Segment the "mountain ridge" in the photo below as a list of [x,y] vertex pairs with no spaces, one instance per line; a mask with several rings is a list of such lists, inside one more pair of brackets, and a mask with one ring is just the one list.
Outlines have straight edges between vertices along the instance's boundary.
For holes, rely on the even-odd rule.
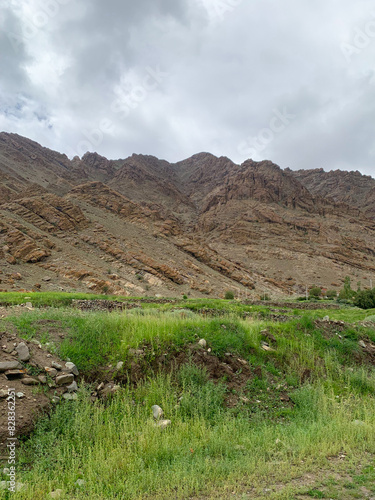
[[[2,289],[60,289],[131,294],[182,294],[222,296],[226,289],[232,289],[239,295],[258,296],[265,291],[272,295],[299,294],[309,285],[339,288],[346,275],[366,286],[370,279],[375,279],[375,194],[375,180],[358,172],[282,169],[271,161],[256,162],[248,159],[239,166],[226,157],[203,152],[173,164],[150,155],[134,154],[124,159],[110,160],[96,153],[87,153],[70,161],[66,155],[53,151],[17,134],[0,133],[0,277]],[[21,279],[11,278],[19,273]]]

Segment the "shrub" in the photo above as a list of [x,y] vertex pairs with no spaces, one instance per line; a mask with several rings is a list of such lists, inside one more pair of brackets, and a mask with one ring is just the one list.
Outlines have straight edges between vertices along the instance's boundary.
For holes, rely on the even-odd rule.
[[225,299],[228,300],[232,300],[234,299],[234,295],[233,291],[227,290],[225,293]]
[[265,293],[266,294],[262,294],[261,299],[261,300],[266,301],[270,301],[271,299],[269,295]]
[[354,305],[363,309],[370,309],[375,308],[375,288],[371,290],[367,290],[358,292],[354,300]]
[[339,296],[340,299],[352,300],[356,293],[351,287],[351,280],[349,276],[346,276],[344,282],[344,288],[340,291]]
[[317,287],[314,287],[310,289],[309,293],[309,297],[311,298],[315,298],[316,299],[321,297],[322,292],[321,288]]
[[337,298],[337,292],[334,290],[328,290],[326,294],[327,299],[333,299]]

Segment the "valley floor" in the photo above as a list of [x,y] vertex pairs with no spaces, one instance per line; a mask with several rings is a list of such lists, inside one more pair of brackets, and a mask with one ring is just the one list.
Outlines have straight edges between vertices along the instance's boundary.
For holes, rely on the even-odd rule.
[[[244,303],[234,300],[150,300],[61,294],[7,294],[0,294],[1,363],[20,363],[19,373],[15,379],[9,370],[1,369],[0,382],[2,412],[0,416],[2,452],[0,479],[0,498],[31,499],[192,499],[362,499],[375,497],[375,310],[363,310],[330,302],[312,303]],[[16,385],[16,424],[19,442],[16,448],[16,493],[10,493],[7,457],[6,398],[10,385]],[[20,362],[19,344],[25,344],[30,358]],[[153,416],[156,404],[164,413]]]

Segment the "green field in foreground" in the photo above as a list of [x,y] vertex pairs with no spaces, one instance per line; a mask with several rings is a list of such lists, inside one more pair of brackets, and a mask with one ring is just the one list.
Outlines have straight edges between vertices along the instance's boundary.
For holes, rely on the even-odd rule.
[[[18,448],[17,480],[25,484],[27,489],[8,498],[24,499],[48,499],[51,492],[61,488],[64,499],[140,499],[267,498],[274,499],[317,498],[347,499],[375,497],[375,376],[374,365],[359,344],[360,339],[367,344],[375,343],[375,327],[357,324],[375,313],[348,307],[333,311],[310,311],[290,310],[282,322],[270,321],[270,306],[246,306],[234,301],[182,301],[178,304],[154,304],[123,312],[82,312],[68,307],[71,297],[41,295],[32,299],[34,305],[60,306],[15,313],[0,320],[0,329],[16,328],[19,335],[27,339],[36,338],[64,359],[71,358],[88,381],[101,368],[123,361],[122,381],[134,360],[128,349],[143,349],[145,356],[140,364],[145,376],[137,385],[125,384],[110,400],[91,402],[92,385],[82,382],[77,401],[59,403],[49,417],[39,418],[34,434]],[[228,352],[247,362],[253,374],[241,387],[228,388],[227,379],[213,380],[209,367],[199,366],[189,359],[174,370],[158,370],[156,360],[165,355],[167,365],[189,346],[195,345],[203,337],[211,351],[206,355],[223,361]],[[172,425],[163,430],[155,427],[151,411],[153,404],[159,404]],[[314,319],[328,315],[332,318],[352,323],[337,331],[315,324]],[[264,330],[274,338],[271,351],[263,350]],[[54,344],[51,328],[66,332],[66,339]],[[206,309],[217,310],[209,316],[196,312]],[[6,493],[0,491],[0,498],[7,498]]]

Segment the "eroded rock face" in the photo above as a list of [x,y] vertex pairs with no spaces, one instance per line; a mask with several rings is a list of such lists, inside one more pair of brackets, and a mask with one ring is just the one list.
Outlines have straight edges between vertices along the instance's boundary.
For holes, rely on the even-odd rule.
[[269,161],[256,162],[249,160],[238,166],[227,158],[202,152],[174,165],[151,156],[135,155],[123,160],[111,161],[95,153],[88,153],[81,159],[72,160],[15,134],[0,134],[0,290],[37,291],[60,290],[138,296],[224,295],[225,290],[236,290],[236,295],[257,299],[265,292],[271,295],[304,293],[306,283],[339,290],[344,276],[351,275],[364,286],[375,280],[375,180],[355,172],[293,171],[281,168]]
[[348,172],[339,170],[326,172],[322,169],[316,169],[312,170],[308,170],[288,171],[298,180],[314,195],[318,195],[330,198],[337,204],[344,203],[360,209],[369,218],[375,219],[375,179],[369,176],[363,175],[359,172]]

